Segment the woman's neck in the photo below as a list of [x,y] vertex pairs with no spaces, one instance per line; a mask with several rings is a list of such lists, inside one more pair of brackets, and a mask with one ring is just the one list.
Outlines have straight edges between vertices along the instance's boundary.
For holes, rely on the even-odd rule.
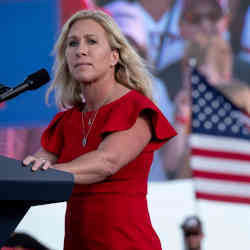
[[101,81],[100,79],[96,79],[95,81],[89,82],[85,82],[81,83],[82,88],[82,92],[85,100],[86,105],[85,106],[85,111],[90,111],[99,109],[102,106],[107,103],[113,94],[113,91],[117,83],[113,75],[109,74],[105,74],[107,75],[101,77]]
[[99,84],[91,83],[83,86],[83,93],[85,100],[86,105],[85,106],[85,111],[90,111],[99,109],[99,108],[107,103],[111,97],[113,93],[113,88],[114,90],[115,83],[106,85],[107,86],[100,86]]

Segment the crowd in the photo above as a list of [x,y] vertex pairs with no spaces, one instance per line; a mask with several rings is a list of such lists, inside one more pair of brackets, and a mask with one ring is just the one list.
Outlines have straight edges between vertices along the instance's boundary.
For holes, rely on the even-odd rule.
[[[154,155],[156,166],[152,167],[149,181],[161,181],[163,176],[167,179],[190,178],[192,174],[189,164],[189,151],[188,140],[191,128],[190,77],[191,68],[190,63],[194,59],[200,72],[205,75],[211,84],[223,91],[223,86],[234,85],[236,89],[244,84],[247,89],[250,82],[250,78],[248,73],[250,53],[248,48],[250,39],[247,28],[249,24],[249,1],[243,1],[237,4],[233,1],[205,0],[201,1],[187,0],[165,1],[158,0],[156,5],[147,1],[140,0],[136,1],[113,1],[103,6],[117,19],[124,17],[132,21],[135,16],[143,22],[143,27],[133,26],[133,34],[129,35],[144,41],[144,47],[149,49],[148,56],[146,61],[149,66],[154,77],[162,82],[166,90],[167,96],[164,96],[162,91],[157,93],[155,88],[155,94],[162,110],[168,110],[168,117],[179,134]],[[244,16],[239,29],[239,13]],[[130,29],[124,22],[120,24],[122,29]],[[233,23],[238,23],[237,33]],[[242,99],[247,100],[249,95],[245,94]],[[128,13],[127,8],[133,8],[133,11]],[[164,170],[164,175],[156,169]],[[227,92],[232,88],[227,87]],[[238,42],[235,36],[239,36]],[[240,29],[242,33],[238,34]]]

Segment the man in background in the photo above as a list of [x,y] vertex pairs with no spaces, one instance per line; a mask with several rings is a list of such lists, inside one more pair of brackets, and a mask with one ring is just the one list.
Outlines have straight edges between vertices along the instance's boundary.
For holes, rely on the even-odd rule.
[[204,237],[204,234],[202,228],[202,223],[200,219],[196,216],[190,216],[186,218],[182,224],[181,227],[183,233],[184,243],[184,249],[187,250],[201,250],[202,248],[202,241]]

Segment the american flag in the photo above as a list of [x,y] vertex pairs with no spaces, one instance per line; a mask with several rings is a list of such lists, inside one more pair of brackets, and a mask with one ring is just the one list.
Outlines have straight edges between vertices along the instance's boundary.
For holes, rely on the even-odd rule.
[[250,203],[250,117],[243,111],[237,107],[219,91],[208,83],[205,77],[200,74],[195,68],[191,76],[192,88],[192,131],[190,136],[191,152],[191,165],[195,187],[195,194],[197,199],[203,199],[217,201],[240,203]]

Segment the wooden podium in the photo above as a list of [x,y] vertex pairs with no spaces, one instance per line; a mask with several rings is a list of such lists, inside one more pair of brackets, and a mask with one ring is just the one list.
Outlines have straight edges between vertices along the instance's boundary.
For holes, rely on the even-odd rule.
[[74,179],[72,174],[63,171],[52,169],[45,170],[40,170],[33,172],[30,167],[26,167],[22,165],[21,161],[5,157],[0,155],[0,249],[8,239],[11,234],[25,215],[31,206],[67,201],[69,198],[72,192],[74,184]]

